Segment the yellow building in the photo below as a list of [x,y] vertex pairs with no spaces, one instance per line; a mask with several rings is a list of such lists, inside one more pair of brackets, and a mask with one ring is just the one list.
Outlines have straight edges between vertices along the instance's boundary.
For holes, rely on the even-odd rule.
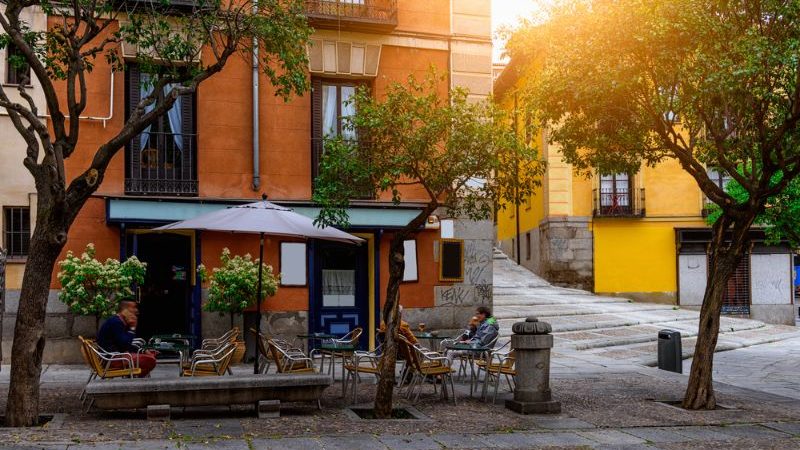
[[[541,187],[533,198],[521,205],[509,205],[497,214],[497,237],[499,246],[514,260],[555,284],[591,290],[598,294],[617,295],[641,301],[677,304],[694,308],[701,304],[707,276],[707,259],[705,255],[710,231],[704,219],[706,200],[693,178],[685,172],[676,160],[668,160],[654,167],[642,166],[637,173],[585,176],[576,174],[571,166],[564,162],[559,146],[547,143],[546,131],[529,137],[548,165]],[[791,255],[788,248],[763,246],[763,231],[753,230],[753,246],[736,277],[729,284],[729,294],[726,298],[726,311],[772,322],[794,323],[791,295]],[[523,103],[519,93],[526,80],[520,76],[520,64],[513,60],[494,83],[495,100],[509,111],[519,132],[528,134],[531,108]],[[769,266],[781,268],[775,281],[781,287],[772,292],[763,291],[764,280],[759,278]],[[729,180],[710,168],[709,173],[721,186]]]

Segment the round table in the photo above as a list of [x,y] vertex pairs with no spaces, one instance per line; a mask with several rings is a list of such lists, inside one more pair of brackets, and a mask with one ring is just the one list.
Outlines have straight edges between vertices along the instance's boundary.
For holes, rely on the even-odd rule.
[[467,342],[453,342],[445,345],[445,351],[463,351],[467,352],[468,361],[470,366],[470,396],[472,396],[474,391],[476,381],[475,361],[476,357],[482,357],[489,364],[491,353],[493,349],[492,347],[483,346],[476,342],[471,343]]

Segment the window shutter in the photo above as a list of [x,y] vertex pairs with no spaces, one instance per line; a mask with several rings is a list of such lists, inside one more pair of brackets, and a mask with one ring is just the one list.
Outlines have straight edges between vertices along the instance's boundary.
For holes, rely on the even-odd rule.
[[196,161],[197,151],[195,116],[195,93],[181,94],[181,127],[182,139],[184,148],[182,152],[182,178],[185,180],[197,180],[196,171],[197,164]]
[[312,78],[311,94],[312,106],[312,119],[311,160],[312,187],[314,180],[318,174],[318,169],[322,154],[323,145],[322,138],[322,80],[318,78]]
[[[126,109],[126,120],[129,118],[133,111],[140,101],[140,70],[139,65],[128,63],[125,65],[126,83]],[[127,144],[128,153],[127,158],[129,162],[126,166],[126,177],[131,178],[140,168],[140,156],[139,139],[137,135]]]

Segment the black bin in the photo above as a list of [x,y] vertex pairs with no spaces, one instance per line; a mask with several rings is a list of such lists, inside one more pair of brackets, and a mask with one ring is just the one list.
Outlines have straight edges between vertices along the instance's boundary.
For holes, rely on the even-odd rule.
[[680,332],[672,330],[665,329],[658,332],[658,369],[679,373],[682,373],[682,349],[681,336]]

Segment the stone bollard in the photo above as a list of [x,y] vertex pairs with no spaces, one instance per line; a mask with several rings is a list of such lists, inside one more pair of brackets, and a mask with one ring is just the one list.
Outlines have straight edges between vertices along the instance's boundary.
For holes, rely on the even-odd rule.
[[550,350],[553,346],[553,339],[550,324],[538,321],[537,317],[528,317],[525,322],[516,322],[512,328],[511,346],[516,355],[515,370],[516,368],[514,399],[506,401],[506,407],[516,412],[523,414],[561,413],[561,403],[552,399],[549,383],[550,369]]

